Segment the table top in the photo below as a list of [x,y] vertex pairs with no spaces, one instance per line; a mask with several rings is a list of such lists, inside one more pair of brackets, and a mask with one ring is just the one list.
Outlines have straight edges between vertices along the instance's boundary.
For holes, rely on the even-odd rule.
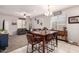
[[56,33],[58,31],[52,31],[48,30],[46,31],[32,31],[33,34],[45,35]]

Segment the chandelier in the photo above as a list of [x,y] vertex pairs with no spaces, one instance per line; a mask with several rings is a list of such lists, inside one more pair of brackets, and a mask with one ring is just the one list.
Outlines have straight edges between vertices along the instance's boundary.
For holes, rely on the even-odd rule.
[[47,16],[51,16],[52,14],[51,8],[50,5],[47,5],[47,12],[44,14]]

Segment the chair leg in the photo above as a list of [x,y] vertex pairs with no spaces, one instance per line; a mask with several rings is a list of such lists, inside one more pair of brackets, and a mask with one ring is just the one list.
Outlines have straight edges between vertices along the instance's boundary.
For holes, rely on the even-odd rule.
[[55,46],[56,42],[55,44],[55,39],[53,39],[52,41],[54,48]]
[[50,44],[49,51],[53,52],[55,49],[54,43],[52,39],[50,42]]
[[50,44],[47,44],[47,54],[48,52],[48,45]]
[[40,53],[41,48],[41,43],[37,44],[39,45],[38,51],[39,51],[40,54],[41,52]]
[[34,50],[34,44],[32,44],[32,53]]

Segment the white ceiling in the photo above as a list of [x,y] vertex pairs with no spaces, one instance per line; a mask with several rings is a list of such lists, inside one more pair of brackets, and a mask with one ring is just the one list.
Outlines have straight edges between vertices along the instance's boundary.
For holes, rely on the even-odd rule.
[[[48,12],[48,5],[0,5],[0,13],[14,16],[23,17],[25,12],[26,16],[34,16]],[[71,5],[50,5],[49,8],[50,11],[53,12],[65,9],[73,6]]]

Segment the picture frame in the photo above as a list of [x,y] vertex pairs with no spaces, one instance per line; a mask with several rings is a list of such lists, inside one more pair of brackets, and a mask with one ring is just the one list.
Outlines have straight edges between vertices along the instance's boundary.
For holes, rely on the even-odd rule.
[[12,22],[12,25],[17,25],[17,23],[16,22]]
[[70,24],[74,24],[79,23],[79,16],[73,16],[68,18],[68,23]]
[[43,23],[41,21],[40,25],[42,26]]
[[37,20],[37,24],[39,24],[39,20]]

